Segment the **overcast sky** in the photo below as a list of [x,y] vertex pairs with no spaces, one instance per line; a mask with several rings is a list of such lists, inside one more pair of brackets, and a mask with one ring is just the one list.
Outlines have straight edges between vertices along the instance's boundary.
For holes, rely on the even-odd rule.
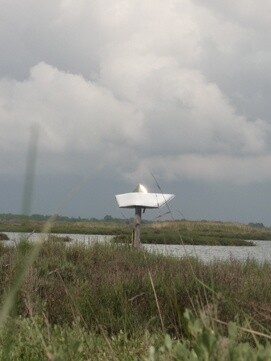
[[[29,188],[34,192],[30,213],[48,214],[58,212],[64,215],[102,218],[107,214],[117,217],[132,216],[132,212],[118,209],[113,195],[132,191],[139,181],[151,190],[157,192],[156,179],[164,192],[177,194],[172,206],[174,218],[226,220],[245,222],[261,222],[271,226],[271,122],[270,115],[271,93],[271,0],[224,0],[48,0],[44,2],[33,0],[0,0],[0,212],[20,213]],[[147,217],[153,218],[167,210],[149,211]],[[34,168],[35,149],[37,149],[36,164]]]

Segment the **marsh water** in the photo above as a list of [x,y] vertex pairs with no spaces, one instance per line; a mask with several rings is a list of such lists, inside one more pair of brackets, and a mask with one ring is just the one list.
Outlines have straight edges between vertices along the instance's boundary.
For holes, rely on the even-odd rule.
[[223,260],[234,259],[241,260],[254,259],[261,263],[266,261],[271,263],[271,241],[252,241],[256,246],[219,246],[187,245],[144,245],[147,250],[153,251],[159,253],[180,257],[187,256],[194,256],[206,262],[209,262],[215,260]]
[[[219,260],[237,259],[239,260],[254,259],[261,263],[266,261],[271,263],[271,241],[262,241],[256,240],[252,242],[256,245],[254,246],[213,246],[191,245],[171,245],[149,244],[144,244],[143,247],[147,250],[156,253],[178,257],[189,256],[194,256],[206,262],[221,259]],[[80,244],[90,245],[94,242],[109,242],[114,236],[106,235],[92,235],[70,234],[59,234],[56,236],[68,236],[73,240],[69,243],[70,245],[79,243]],[[11,240],[2,242],[9,245],[14,245],[23,238],[28,238],[31,242],[36,240],[42,235],[38,234],[18,233],[9,232],[5,232]]]

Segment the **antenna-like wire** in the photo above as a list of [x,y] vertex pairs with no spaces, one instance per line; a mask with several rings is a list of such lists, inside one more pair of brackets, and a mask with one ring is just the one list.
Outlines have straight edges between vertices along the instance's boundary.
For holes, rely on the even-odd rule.
[[[154,220],[160,218],[164,216],[164,215],[171,214],[172,221],[173,219],[174,221],[173,213],[169,206],[168,202],[167,202],[164,197],[165,202],[166,206],[167,204],[168,212],[161,214],[154,218]],[[161,193],[164,194],[156,178],[152,172],[151,173],[151,174],[156,184],[156,185]],[[179,213],[184,219],[186,218],[183,213],[179,210],[175,209],[175,211]]]
[[165,199],[164,194],[156,178],[152,172],[151,173],[151,174],[156,184],[156,185],[161,193],[162,195],[163,193],[164,200],[166,205],[168,209],[168,214],[170,214],[173,221],[174,219],[173,214],[170,208],[167,200]]

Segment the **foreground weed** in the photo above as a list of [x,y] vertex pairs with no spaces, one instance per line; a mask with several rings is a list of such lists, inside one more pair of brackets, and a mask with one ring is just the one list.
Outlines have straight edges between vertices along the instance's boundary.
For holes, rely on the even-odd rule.
[[236,323],[231,322],[227,325],[228,329],[228,333],[227,337],[221,335],[218,331],[213,329],[207,319],[203,319],[195,318],[190,310],[186,310],[184,316],[187,328],[187,338],[180,340],[173,339],[168,335],[165,336],[164,341],[161,346],[151,346],[149,354],[149,361],[205,361],[209,360],[218,361],[271,361],[271,345],[268,343],[263,345],[258,342],[256,347],[252,347],[249,343],[239,342],[238,327]]
[[70,326],[66,325],[51,325],[47,324],[45,319],[34,317],[36,318],[19,318],[15,320],[8,319],[5,329],[0,338],[0,361],[12,360],[33,361],[88,361],[123,361],[142,360],[147,356],[151,343],[149,334],[139,334],[129,338],[124,332],[120,332],[116,335],[109,337],[107,342],[103,336],[97,333],[89,332],[78,320]]
[[[9,315],[16,301],[18,293],[21,287],[26,276],[28,271],[34,263],[38,256],[42,246],[43,239],[42,238],[32,246],[27,240],[22,240],[15,249],[17,253],[17,258],[19,261],[19,266],[15,272],[15,276],[11,285],[10,289],[7,293],[5,297],[1,306],[0,313],[0,334],[3,328],[2,326],[5,322]],[[44,234],[49,232],[54,221],[54,217],[51,217],[48,221],[44,226]]]

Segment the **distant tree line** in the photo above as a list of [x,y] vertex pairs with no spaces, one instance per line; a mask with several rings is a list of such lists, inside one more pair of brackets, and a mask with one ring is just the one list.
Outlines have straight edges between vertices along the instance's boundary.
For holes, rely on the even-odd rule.
[[[42,221],[46,221],[48,220],[53,216],[49,215],[34,214],[30,215],[17,214],[7,213],[0,213],[0,221],[14,221],[18,220],[19,221],[23,219],[23,220]],[[83,221],[98,221],[98,219],[94,218],[90,218],[72,217],[57,215],[56,214],[55,219],[58,221],[76,222]]]
[[250,227],[259,228],[265,228],[264,224],[262,223],[254,223],[252,222],[248,224]]
[[[134,222],[134,218],[115,218],[110,215],[106,215],[103,219],[99,219],[92,217],[93,218],[72,217],[57,215],[55,217],[56,222],[57,221],[70,222],[108,222],[121,223],[125,223],[129,224]],[[21,220],[28,221],[45,221],[49,220],[52,216],[53,215],[44,215],[38,214],[26,215],[20,214],[4,213],[0,213],[0,222],[23,221]],[[144,223],[150,223],[150,221],[146,220],[141,221]]]

